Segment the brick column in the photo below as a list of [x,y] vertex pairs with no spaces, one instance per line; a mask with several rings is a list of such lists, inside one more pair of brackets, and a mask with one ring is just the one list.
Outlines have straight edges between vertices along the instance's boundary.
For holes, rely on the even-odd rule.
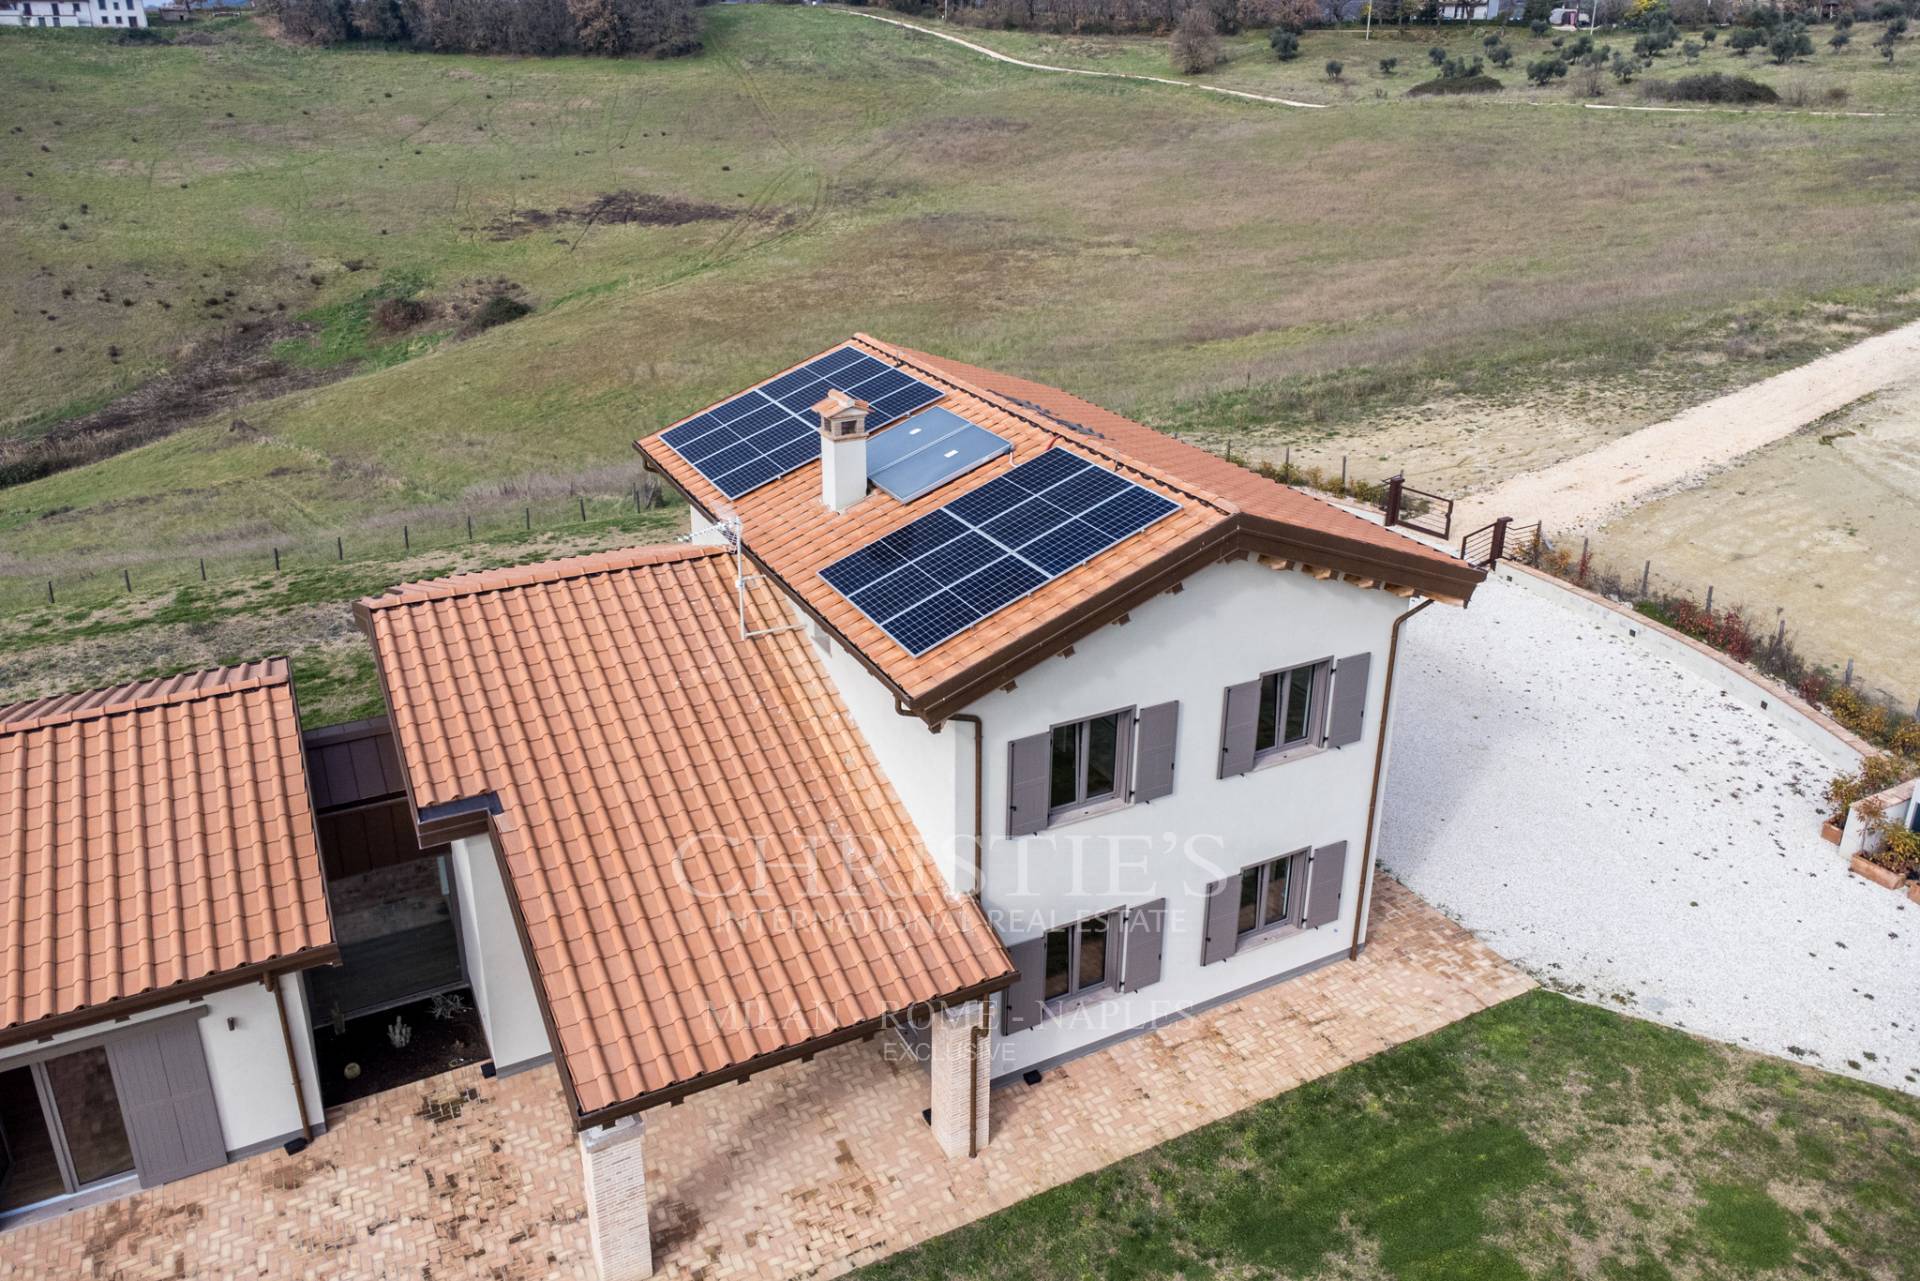
[[635,1115],[579,1134],[578,1139],[584,1168],[586,1199],[593,1255],[601,1281],[638,1281],[653,1274],[644,1164],[644,1121]]
[[970,1119],[974,1124],[974,1148],[983,1148],[988,1140],[988,1096],[991,1045],[986,1002],[976,1001],[935,1011],[931,1023],[931,1125],[937,1142],[949,1157],[970,1156],[968,1137]]

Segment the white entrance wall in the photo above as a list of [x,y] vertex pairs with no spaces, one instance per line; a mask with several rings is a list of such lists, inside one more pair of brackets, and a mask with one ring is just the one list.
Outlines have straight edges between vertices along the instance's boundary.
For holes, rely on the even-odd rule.
[[471,988],[497,1070],[504,1071],[545,1058],[552,1051],[531,976],[530,959],[524,954],[491,837],[484,834],[452,842],[449,859],[455,878],[463,945]]
[[[204,1000],[177,1002],[119,1020],[113,1018],[0,1051],[0,1070],[23,1057],[202,1007],[207,1011],[196,1021],[222,1126],[222,1140],[230,1156],[276,1146],[300,1136],[301,1121],[278,1012],[271,989],[255,979],[209,994]],[[308,1095],[308,1117],[317,1127],[323,1119],[299,977],[283,978],[289,1022]]]
[[[1391,625],[1408,603],[1382,592],[1268,568],[1247,559],[1210,566],[1186,580],[1180,593],[1159,596],[1075,645],[1073,655],[1049,659],[967,709],[985,721],[985,909],[1009,946],[1097,913],[1167,900],[1160,980],[1133,993],[1106,993],[1059,1011],[1040,1025],[995,1037],[994,1075],[1023,1070],[1269,979],[1343,956],[1352,941]],[[1025,838],[1007,837],[1006,792],[1010,742],[1079,718],[1172,701],[1180,703],[1173,793],[1154,802],[1111,810]],[[971,889],[971,725],[950,722],[939,735],[896,712],[891,693],[839,646],[822,643],[823,662],[952,886]],[[1224,781],[1217,777],[1225,689],[1278,668],[1359,654],[1372,655],[1362,741],[1269,765]],[[1266,938],[1211,966],[1200,965],[1206,888],[1224,874],[1305,848],[1347,842],[1339,919],[1328,925]]]

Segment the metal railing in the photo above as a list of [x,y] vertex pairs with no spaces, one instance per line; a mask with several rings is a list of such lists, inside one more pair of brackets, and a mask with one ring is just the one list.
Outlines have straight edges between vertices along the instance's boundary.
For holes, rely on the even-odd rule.
[[1406,484],[1403,475],[1397,474],[1386,482],[1387,490],[1384,503],[1385,525],[1390,528],[1397,525],[1444,540],[1450,537],[1453,500],[1431,492],[1418,490]]

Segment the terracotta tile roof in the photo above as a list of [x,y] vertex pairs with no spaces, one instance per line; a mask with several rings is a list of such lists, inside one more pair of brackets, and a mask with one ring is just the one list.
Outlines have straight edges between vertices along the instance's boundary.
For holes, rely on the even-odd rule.
[[[581,1117],[672,1096],[717,1075],[928,1001],[1010,981],[1013,969],[991,928],[972,901],[952,898],[800,630],[742,640],[732,557],[710,546],[644,548],[407,585],[358,606],[376,651],[417,813],[484,795],[497,801],[492,821],[558,1043],[555,1048]],[[792,621],[774,591],[751,589],[747,605],[756,630]]]
[[[1277,483],[1057,390],[856,335],[848,344],[947,391],[942,407],[1009,440],[1012,452],[905,505],[878,491],[838,515],[821,503],[819,467],[808,465],[731,501],[654,434],[636,443],[648,461],[709,515],[737,514],[749,552],[853,648],[914,707],[935,720],[1097,626],[1096,610],[1122,610],[1210,561],[1237,551],[1271,552],[1450,599],[1464,600],[1483,575],[1458,560],[1318,499]],[[1063,448],[1102,464],[1182,504],[1181,510],[915,658],[818,576],[821,568],[1052,448]]]
[[0,710],[0,1031],[94,1010],[110,1018],[114,1002],[166,993],[232,971],[286,959],[295,966],[333,959],[334,945],[287,663],[273,660],[25,702]]

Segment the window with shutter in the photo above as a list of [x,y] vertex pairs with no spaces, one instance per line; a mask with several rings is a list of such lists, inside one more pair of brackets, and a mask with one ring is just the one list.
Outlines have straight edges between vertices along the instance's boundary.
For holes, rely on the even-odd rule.
[[1208,885],[1203,939],[1202,964],[1210,964],[1230,958],[1237,949],[1239,938],[1235,923],[1242,891],[1242,873],[1235,873]]
[[1327,717],[1326,746],[1336,748],[1360,741],[1363,736],[1365,707],[1370,665],[1370,654],[1361,654],[1340,659],[1334,673],[1331,706]]
[[1255,754],[1255,738],[1261,700],[1261,682],[1257,680],[1230,687],[1225,691],[1222,724],[1222,737],[1218,777],[1225,778],[1246,773],[1252,768]]
[[1313,849],[1309,868],[1306,901],[1302,923],[1305,928],[1314,928],[1339,920],[1347,843],[1342,841]]
[[1123,944],[1120,989],[1128,992],[1137,991],[1159,981],[1162,965],[1162,944],[1166,911],[1166,899],[1159,899],[1147,904],[1129,909],[1124,913],[1122,926]]
[[1135,773],[1133,799],[1137,802],[1148,802],[1170,794],[1173,789],[1176,744],[1179,716],[1178,701],[1142,708],[1136,717]]
[[1010,837],[1029,835],[1043,830],[1048,820],[1050,781],[1050,735],[1044,733],[1015,740],[1009,744],[1008,800],[1007,831]]
[[1005,994],[1002,1027],[1009,1034],[1038,1024],[1045,1018],[1045,1000],[1044,993],[1047,940],[1043,937],[1008,946],[1009,957],[1018,972],[1017,977]]

